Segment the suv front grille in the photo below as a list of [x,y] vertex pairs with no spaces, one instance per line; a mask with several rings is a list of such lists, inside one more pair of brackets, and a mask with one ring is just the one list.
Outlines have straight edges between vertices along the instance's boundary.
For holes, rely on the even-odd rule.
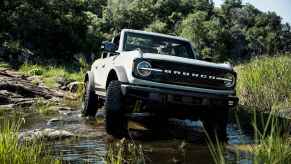
[[188,64],[172,62],[159,60],[150,60],[146,59],[151,63],[152,67],[153,68],[162,70],[164,71],[158,72],[153,71],[150,77],[149,77],[145,80],[149,80],[155,82],[170,84],[181,85],[186,86],[190,86],[202,88],[211,89],[226,90],[230,90],[234,88],[229,88],[225,86],[224,81],[220,80],[212,79],[214,77],[223,77],[225,74],[230,73],[234,74],[233,73],[232,71],[221,69],[214,68]]

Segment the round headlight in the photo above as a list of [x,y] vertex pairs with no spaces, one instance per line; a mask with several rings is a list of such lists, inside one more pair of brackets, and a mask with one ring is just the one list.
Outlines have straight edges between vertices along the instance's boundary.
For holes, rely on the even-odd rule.
[[141,76],[146,77],[151,75],[151,65],[150,63],[146,61],[143,61],[137,64],[137,68],[135,69],[137,69],[137,73]]
[[231,88],[229,87],[233,87],[235,84],[235,76],[233,74],[229,73],[225,75],[224,78],[225,79],[224,82],[225,86]]

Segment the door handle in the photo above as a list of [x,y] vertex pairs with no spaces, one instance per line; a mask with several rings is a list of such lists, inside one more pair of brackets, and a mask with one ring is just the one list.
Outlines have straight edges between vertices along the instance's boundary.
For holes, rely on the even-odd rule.
[[102,68],[106,67],[105,66],[105,65],[106,64],[102,65]]

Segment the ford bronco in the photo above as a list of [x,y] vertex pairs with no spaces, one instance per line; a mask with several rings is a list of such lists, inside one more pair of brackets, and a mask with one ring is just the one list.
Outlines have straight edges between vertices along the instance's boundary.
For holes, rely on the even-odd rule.
[[[237,105],[238,101],[235,90],[236,80],[236,74],[231,65],[226,63],[220,64],[199,60],[196,52],[192,47],[190,42],[185,39],[174,36],[128,29],[123,29],[119,35],[113,38],[111,42],[102,42],[102,57],[95,61],[92,66],[90,71],[85,75],[85,86],[86,90],[83,99],[82,116],[95,116],[98,108],[104,105],[105,115],[105,127],[108,134],[119,137],[127,135],[127,115],[135,113],[145,113],[162,116],[164,118],[172,118],[190,119],[195,120],[200,119],[209,135],[216,135],[220,139],[226,139],[226,130],[228,110]],[[135,108],[138,103],[139,109]]]

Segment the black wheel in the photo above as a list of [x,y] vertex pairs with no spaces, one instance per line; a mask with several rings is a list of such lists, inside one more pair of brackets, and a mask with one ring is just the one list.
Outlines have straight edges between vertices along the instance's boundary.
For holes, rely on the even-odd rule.
[[85,82],[85,91],[82,102],[82,112],[81,110],[82,116],[86,116],[95,117],[96,114],[98,109],[98,105],[97,107],[98,101],[97,96],[94,91],[93,82],[93,81],[92,77],[88,77],[90,78]]
[[107,94],[105,102],[105,114],[106,112],[105,119],[105,124],[107,133],[115,137],[121,138],[127,136],[128,132],[127,127],[127,120],[125,116],[124,117],[125,110],[123,102],[123,97],[121,91],[121,83],[118,81],[111,81],[107,89]]
[[216,138],[217,139],[222,142],[228,141],[227,140],[227,130],[228,112],[228,108],[221,108],[219,109],[214,109],[206,111],[203,115],[202,119],[203,125],[208,135],[213,142],[216,142]]

